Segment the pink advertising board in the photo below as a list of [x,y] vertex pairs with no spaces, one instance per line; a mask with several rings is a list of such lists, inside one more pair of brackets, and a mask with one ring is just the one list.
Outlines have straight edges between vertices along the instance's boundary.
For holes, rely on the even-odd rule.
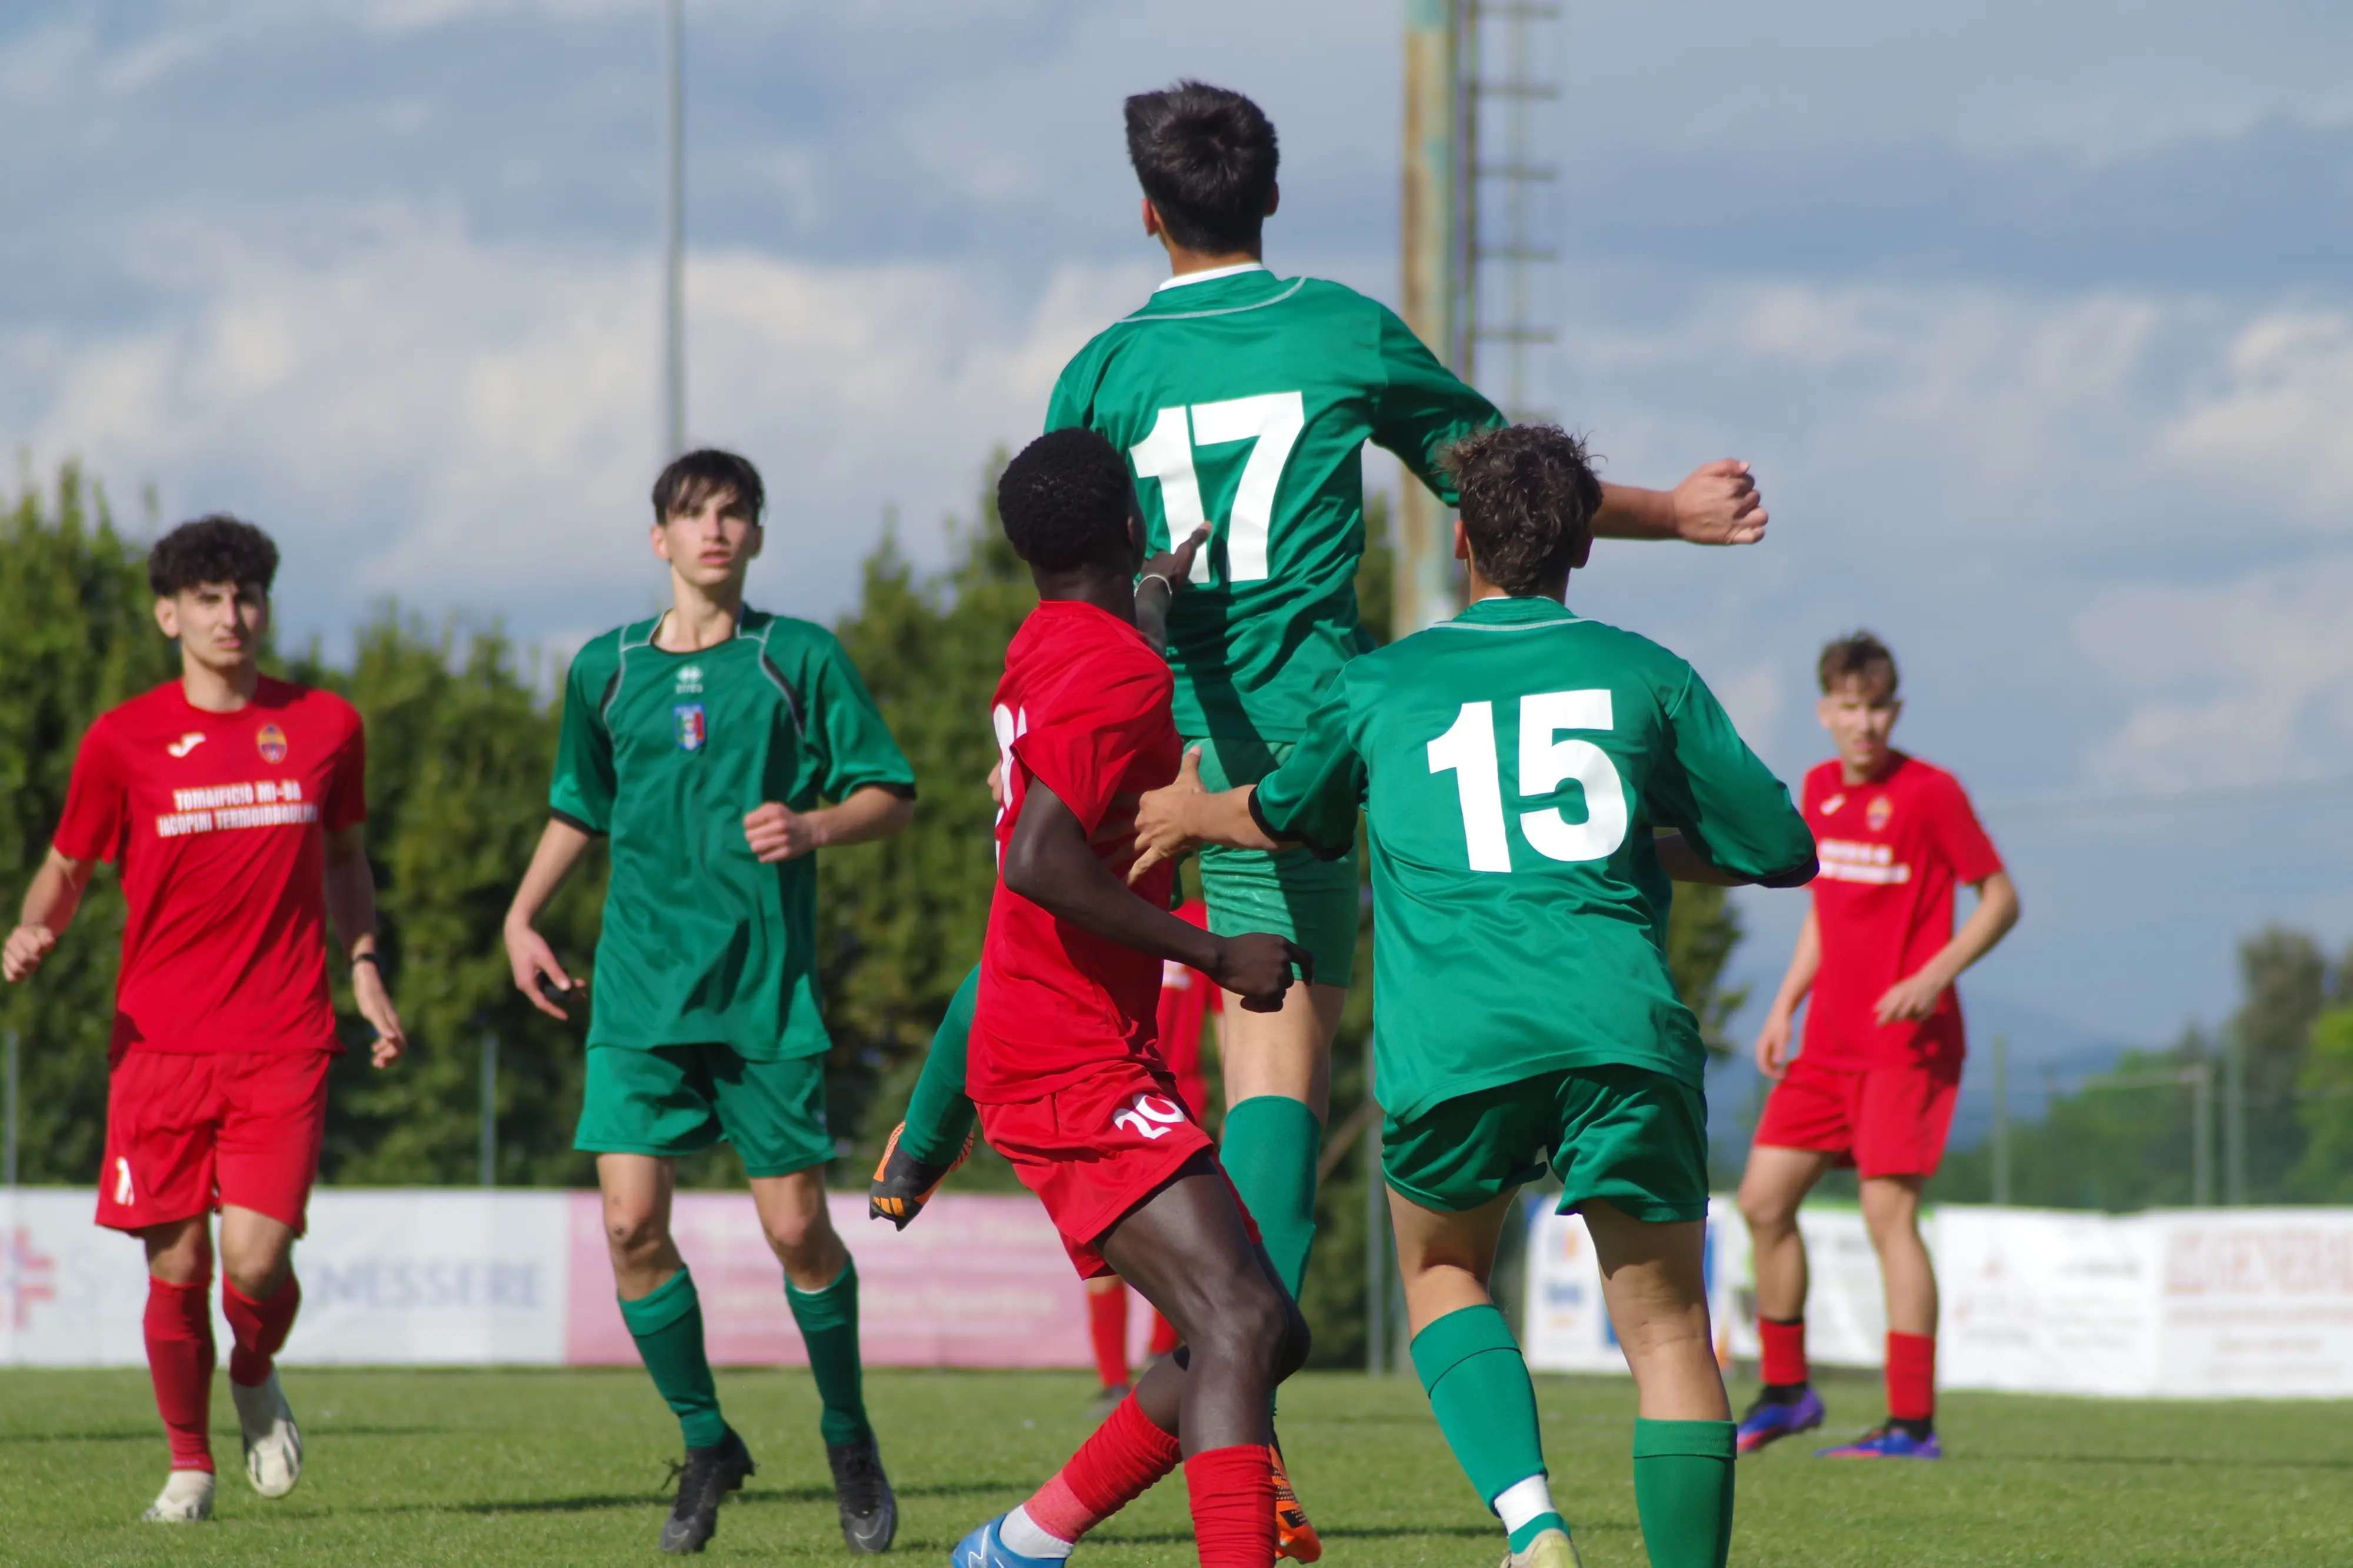
[[[1027,1195],[948,1194],[934,1199],[904,1233],[868,1218],[863,1196],[838,1194],[829,1198],[833,1221],[858,1261],[864,1356],[871,1366],[1076,1367],[1091,1365],[1083,1288],[1037,1200]],[[675,1199],[673,1231],[696,1283],[712,1361],[723,1365],[806,1365],[806,1352],[783,1293],[779,1266],[766,1247],[748,1194],[682,1193]],[[617,1308],[603,1236],[598,1194],[569,1194],[569,1286],[563,1361],[575,1365],[635,1364],[638,1356]],[[1139,1302],[1132,1319],[1139,1328],[1148,1315]]]

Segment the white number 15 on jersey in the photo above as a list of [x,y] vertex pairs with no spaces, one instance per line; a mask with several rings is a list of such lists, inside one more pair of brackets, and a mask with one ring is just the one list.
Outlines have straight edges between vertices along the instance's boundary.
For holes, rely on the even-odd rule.
[[[1171,545],[1181,542],[1207,521],[1193,458],[1193,447],[1246,441],[1255,443],[1244,466],[1224,532],[1228,582],[1258,581],[1269,577],[1269,538],[1278,484],[1304,424],[1303,394],[1291,391],[1158,409],[1152,431],[1129,451],[1140,478],[1158,480]],[[1210,549],[1198,552],[1189,576],[1198,584],[1210,581]]]
[[[1607,731],[1613,728],[1612,696],[1608,688],[1528,694],[1520,699],[1518,787],[1524,798],[1549,795],[1572,778],[1583,787],[1588,820],[1572,825],[1556,806],[1517,814],[1518,826],[1532,847],[1549,859],[1572,863],[1607,858],[1624,842],[1630,823],[1623,785],[1609,754],[1588,741],[1558,738],[1562,731]],[[1512,868],[1493,724],[1493,703],[1484,700],[1462,703],[1451,727],[1427,744],[1430,773],[1455,773],[1469,866],[1474,871],[1508,873]]]

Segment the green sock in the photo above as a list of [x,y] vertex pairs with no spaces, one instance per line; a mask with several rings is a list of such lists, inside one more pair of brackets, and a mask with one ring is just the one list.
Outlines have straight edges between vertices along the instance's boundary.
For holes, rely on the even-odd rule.
[[900,1146],[914,1158],[931,1165],[946,1165],[958,1155],[974,1127],[976,1110],[964,1091],[969,1032],[974,1014],[979,973],[976,966],[959,986],[934,1037],[910,1100]]
[[689,1270],[683,1268],[642,1299],[619,1300],[620,1311],[656,1387],[679,1419],[687,1447],[713,1447],[723,1441],[728,1429],[719,1409],[712,1374],[705,1353],[703,1326],[697,1292]]
[[1298,1298],[1315,1230],[1316,1173],[1323,1129],[1305,1103],[1282,1096],[1255,1096],[1230,1107],[1225,1121],[1219,1159],[1260,1231],[1265,1250],[1293,1300]]
[[829,1285],[816,1292],[806,1292],[786,1281],[786,1291],[793,1316],[801,1331],[808,1354],[811,1372],[823,1405],[820,1429],[828,1445],[843,1445],[872,1436],[862,1397],[862,1373],[859,1337],[858,1279],[853,1259],[846,1262],[840,1275]]
[[1723,1568],[1728,1555],[1734,1513],[1736,1426],[1730,1421],[1637,1419],[1633,1444],[1633,1477],[1637,1507],[1645,1542],[1654,1568]]
[[[1522,1354],[1500,1310],[1489,1305],[1461,1309],[1433,1321],[1411,1340],[1410,1352],[1441,1432],[1481,1498],[1493,1509],[1504,1494],[1546,1473],[1534,1389]],[[1544,1529],[1568,1529],[1546,1493],[1533,1511],[1514,1523],[1507,1518],[1513,1551],[1522,1550]]]

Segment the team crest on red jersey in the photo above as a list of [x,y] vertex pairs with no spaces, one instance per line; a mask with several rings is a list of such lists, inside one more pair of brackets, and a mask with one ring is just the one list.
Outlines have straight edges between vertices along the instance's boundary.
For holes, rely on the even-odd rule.
[[257,733],[257,747],[263,761],[272,765],[284,763],[289,752],[288,739],[285,732],[275,721],[264,724]]
[[1866,820],[1871,830],[1876,832],[1884,828],[1892,816],[1894,808],[1892,800],[1885,795],[1881,795],[1873,799],[1866,811]]

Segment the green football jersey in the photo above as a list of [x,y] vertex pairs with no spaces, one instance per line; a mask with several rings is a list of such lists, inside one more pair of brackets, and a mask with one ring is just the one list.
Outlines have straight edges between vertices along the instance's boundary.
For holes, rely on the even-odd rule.
[[1286,763],[1258,785],[1251,808],[1266,831],[1337,854],[1354,841],[1360,803],[1366,812],[1372,864],[1377,1089],[1385,1110],[1406,1120],[1453,1097],[1567,1068],[1627,1064],[1701,1085],[1705,1054],[1695,1019],[1677,996],[1665,954],[1671,889],[1653,847],[1653,827],[1678,828],[1714,866],[1751,879],[1798,879],[1813,866],[1814,840],[1782,784],[1747,748],[1715,699],[1686,662],[1649,640],[1535,597],[1482,599],[1455,618],[1347,664]]
[[1390,310],[1335,282],[1278,278],[1256,265],[1169,279],[1143,308],[1099,334],[1063,369],[1050,403],[1046,428],[1088,426],[1129,455],[1153,548],[1166,548],[1208,521],[1212,535],[1195,563],[1193,586],[1171,605],[1167,654],[1177,679],[1173,710],[1180,734],[1294,740],[1341,664],[1370,647],[1359,625],[1353,580],[1365,546],[1361,448],[1367,439],[1391,451],[1451,506],[1457,498],[1439,459],[1462,436],[1503,421],[1495,407],[1444,368]]
[[598,636],[575,656],[567,679],[551,805],[555,816],[611,840],[611,876],[596,959],[588,1044],[641,1048],[718,1041],[750,1060],[775,1060],[820,1054],[830,1045],[818,1005],[815,955],[815,863],[812,855],[763,865],[746,844],[744,817],[766,801],[803,812],[871,784],[913,797],[913,773],[838,639],[818,625],[746,608],[731,640],[691,653],[669,653],[652,643],[659,617]]

